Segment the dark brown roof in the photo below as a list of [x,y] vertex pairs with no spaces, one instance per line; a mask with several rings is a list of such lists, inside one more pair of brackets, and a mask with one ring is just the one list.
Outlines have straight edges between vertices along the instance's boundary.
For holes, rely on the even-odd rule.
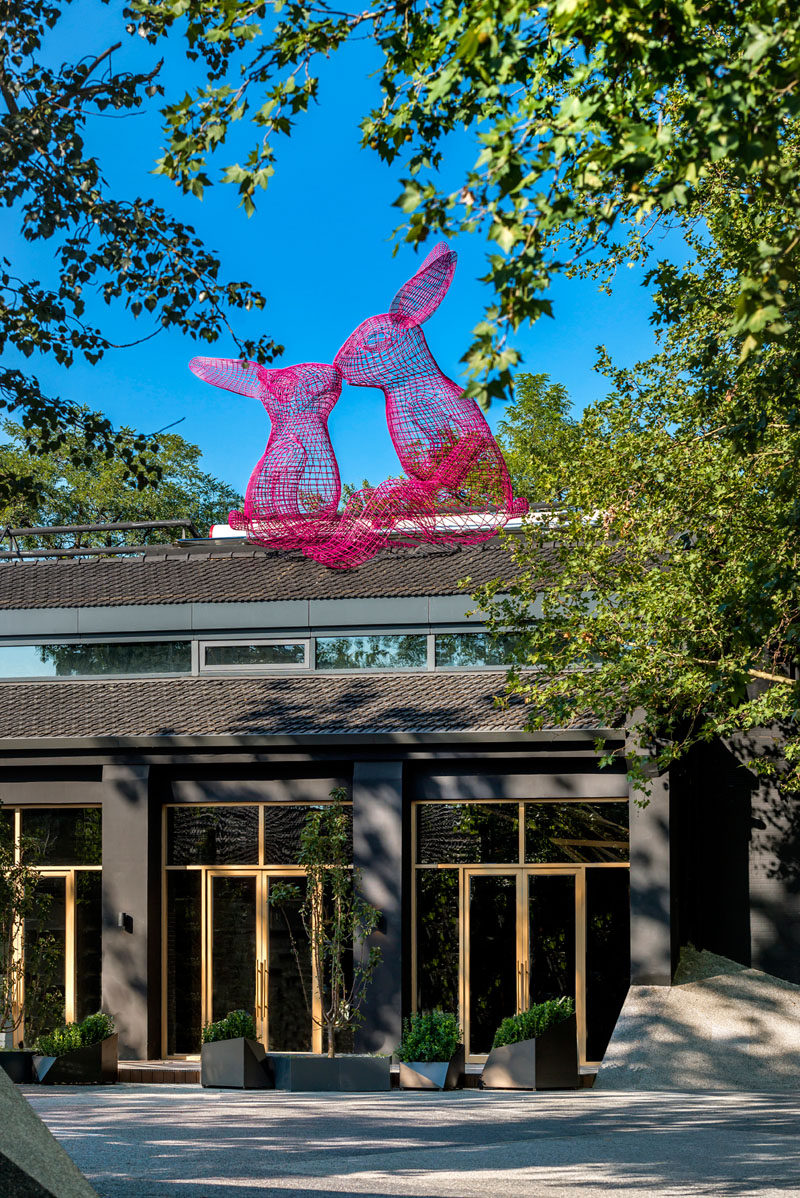
[[517,731],[524,725],[524,709],[518,702],[505,709],[498,708],[493,697],[503,693],[505,673],[493,672],[327,675],[319,674],[300,677],[139,679],[134,681],[71,681],[0,684],[0,739],[55,737],[208,736],[485,731]]
[[331,570],[299,554],[235,549],[229,552],[164,547],[161,553],[150,551],[142,558],[0,564],[0,609],[18,609],[191,603],[196,602],[247,602],[295,599],[325,599],[460,594],[459,581],[469,576],[475,585],[515,573],[508,551],[497,538],[478,546],[397,550],[379,555],[356,569],[345,571]]

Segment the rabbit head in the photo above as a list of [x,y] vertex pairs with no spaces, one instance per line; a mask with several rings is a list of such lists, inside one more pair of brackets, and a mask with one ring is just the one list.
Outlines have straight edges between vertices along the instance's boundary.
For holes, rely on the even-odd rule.
[[437,309],[447,292],[454,274],[457,256],[445,243],[439,243],[426,258],[418,272],[402,286],[392,301],[389,312],[371,317],[360,324],[337,353],[333,364],[352,385],[387,387],[411,374],[437,369],[420,327]]
[[284,368],[268,369],[247,360],[201,357],[194,357],[188,366],[196,376],[220,388],[261,400],[268,410],[274,403],[298,411],[308,410],[326,417],[340,397],[343,378],[336,366],[319,363],[304,363]]

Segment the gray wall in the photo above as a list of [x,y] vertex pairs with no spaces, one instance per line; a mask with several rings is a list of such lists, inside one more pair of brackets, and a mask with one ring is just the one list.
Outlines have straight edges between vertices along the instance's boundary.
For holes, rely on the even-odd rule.
[[[155,968],[159,947],[158,897],[160,878],[153,861],[153,847],[150,840],[149,766],[108,766],[103,768],[103,921],[102,986],[103,1008],[115,1017],[119,1033],[120,1058],[141,1059],[160,1055],[158,1024],[158,997]],[[151,837],[157,844],[160,832],[157,822]],[[117,926],[120,914],[127,916],[124,927]]]
[[402,973],[402,870],[403,866],[402,789],[403,765],[399,762],[355,762],[352,793],[353,803],[354,867],[361,873],[361,886],[363,897],[382,912],[382,920],[371,941],[381,949],[382,957],[367,994],[366,1021],[357,1034],[357,1045],[362,1052],[390,1052],[397,1046],[401,1031]]
[[642,798],[638,792],[632,792],[630,800],[630,893],[631,915],[631,984],[670,986],[675,967],[672,902],[670,835],[670,782],[667,774],[651,778],[649,800],[644,807],[636,800]]

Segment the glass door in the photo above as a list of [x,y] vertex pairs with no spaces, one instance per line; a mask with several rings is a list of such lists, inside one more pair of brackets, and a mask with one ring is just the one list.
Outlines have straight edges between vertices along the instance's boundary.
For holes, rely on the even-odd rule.
[[[468,1058],[481,1057],[490,1051],[494,1034],[503,1019],[545,1000],[567,996],[582,1005],[583,984],[578,971],[584,955],[582,925],[578,915],[582,900],[580,871],[552,867],[515,869],[465,869],[462,942],[464,955],[462,973],[465,1046]],[[579,1027],[583,1023],[582,1010],[578,1010]]]
[[[312,1020],[313,997],[311,983],[310,951],[299,911],[305,880],[304,874],[278,874],[262,870],[249,872],[208,870],[207,874],[206,973],[203,1022],[220,1020],[231,1011],[241,1009],[253,1014],[258,1038],[269,1049],[276,1051],[318,1051]],[[271,888],[288,884],[297,890],[297,900],[274,908],[269,902]]]

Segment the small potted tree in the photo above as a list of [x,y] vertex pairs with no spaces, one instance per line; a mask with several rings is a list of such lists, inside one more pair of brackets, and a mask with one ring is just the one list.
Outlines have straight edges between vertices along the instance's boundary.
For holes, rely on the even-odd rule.
[[244,1089],[267,1088],[272,1084],[263,1066],[265,1055],[263,1045],[258,1041],[254,1019],[249,1012],[242,1010],[228,1012],[225,1018],[208,1024],[203,1028],[201,1054],[201,1083],[203,1087],[237,1088]]
[[298,908],[311,956],[312,995],[308,990],[301,949],[287,915],[286,923],[309,1014],[325,1035],[327,1056],[305,1053],[267,1053],[267,1064],[276,1088],[297,1091],[336,1090],[365,1091],[390,1089],[390,1057],[336,1053],[336,1035],[356,1028],[362,1020],[361,1010],[368,986],[380,958],[380,948],[367,944],[380,919],[380,912],[359,895],[359,874],[352,866],[349,823],[344,787],[331,790],[331,802],[309,813],[301,834],[298,861],[306,870],[305,889],[289,883],[272,887],[269,903],[280,911],[292,906]]
[[565,997],[536,1004],[526,1011],[503,1020],[495,1035],[492,1048],[482,1072],[482,1086],[486,1088],[536,1090],[577,1088],[579,1082],[577,1044],[577,1028],[573,998]]
[[[38,845],[30,838],[24,838],[16,853],[12,822],[0,819],[0,1066],[15,1083],[33,1082],[33,1049],[24,1047],[19,1037],[24,1021],[29,1034],[32,1025],[45,1026],[57,1019],[61,999],[47,991],[47,980],[52,976],[57,954],[55,938],[49,933],[30,934],[31,927],[44,925],[51,903],[51,896],[41,889],[39,872],[33,867]],[[29,933],[26,938],[24,959],[21,950],[26,926]]]
[[80,1023],[68,1024],[39,1036],[34,1046],[36,1054],[32,1060],[35,1080],[43,1084],[110,1084],[116,1082],[118,1065],[118,1039],[112,1017],[101,1011],[88,1016]]
[[460,1040],[459,1024],[456,1014],[435,1010],[413,1013],[404,1021],[402,1039],[397,1051],[400,1062],[400,1088],[407,1089],[451,1090],[459,1087],[464,1071],[464,1047]]

